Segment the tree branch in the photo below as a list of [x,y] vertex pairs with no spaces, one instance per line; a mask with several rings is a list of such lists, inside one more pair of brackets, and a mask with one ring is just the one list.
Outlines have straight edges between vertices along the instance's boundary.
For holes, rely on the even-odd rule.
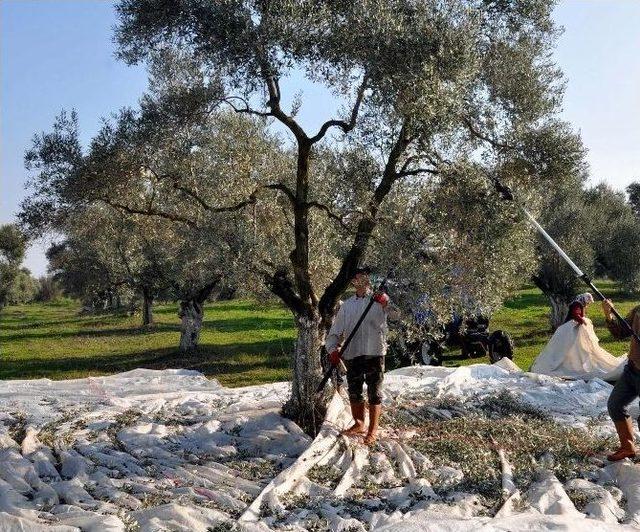
[[441,173],[437,170],[429,168],[416,168],[418,169],[400,171],[397,175],[400,177],[410,176],[417,175],[423,173],[429,173],[435,175]]
[[282,183],[275,183],[273,184],[264,185],[264,188],[276,190],[279,190],[285,193],[285,194],[294,205],[296,202],[296,198],[294,193],[289,187]]
[[137,214],[160,217],[166,219],[176,222],[180,222],[195,228],[198,227],[197,223],[191,219],[183,216],[158,210],[151,207],[144,209],[129,206],[101,196],[97,199],[112,207],[131,214]]
[[347,231],[351,231],[351,229],[344,221],[344,217],[339,216],[333,212],[331,210],[328,206],[315,201],[305,203],[309,207],[314,207],[325,212],[328,217],[336,221]]
[[297,316],[305,315],[307,312],[307,306],[294,289],[293,284],[288,277],[285,269],[279,269],[272,276],[264,271],[263,276],[266,285],[276,296],[280,297],[290,310]]
[[517,147],[501,142],[486,135],[479,131],[474,125],[471,120],[466,117],[462,117],[461,119],[472,134],[474,136],[488,143],[497,148],[505,150],[512,151],[517,150]]
[[[248,101],[246,99],[239,96],[229,96],[220,100],[225,103],[231,107],[236,113],[242,113],[254,115],[262,117],[266,117],[273,116],[271,112],[264,111],[260,111],[250,108]],[[238,100],[245,105],[241,108],[240,108],[233,104],[230,100]]]
[[195,192],[188,188],[182,185],[178,185],[175,181],[173,187],[181,191],[199,203],[203,208],[209,212],[216,213],[231,212],[239,210],[249,205],[255,204],[257,201],[256,195],[257,189],[252,192],[247,200],[244,200],[234,205],[222,207],[214,207],[209,204],[200,196]]
[[355,127],[360,107],[363,100],[366,89],[366,85],[369,77],[365,74],[357,92],[355,103],[352,109],[349,121],[339,120],[335,119],[329,120],[322,125],[318,133],[309,139],[312,144],[322,139],[328,131],[330,127],[340,127],[344,133],[347,133]]
[[398,162],[412,141],[408,133],[408,123],[405,121],[391,150],[386,162],[381,181],[376,188],[368,206],[369,212],[364,215],[359,223],[350,249],[345,257],[338,273],[332,282],[327,287],[319,302],[319,308],[322,319],[322,323],[325,328],[330,327],[337,300],[347,287],[360,261],[363,257],[373,231],[377,223],[379,206],[390,191],[393,183],[401,177],[397,168]]
[[300,143],[308,143],[309,139],[306,133],[293,117],[286,114],[282,109],[280,105],[280,100],[281,96],[278,79],[265,68],[263,68],[263,74],[269,95],[269,99],[267,105],[271,110],[269,115],[273,116],[285,125],[294,135]]

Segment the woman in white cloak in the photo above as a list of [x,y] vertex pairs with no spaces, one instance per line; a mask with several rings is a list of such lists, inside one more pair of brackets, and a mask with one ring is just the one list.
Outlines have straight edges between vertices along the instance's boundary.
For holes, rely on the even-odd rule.
[[587,380],[597,378],[609,381],[616,381],[621,374],[628,356],[616,357],[600,347],[592,322],[586,316],[586,307],[593,302],[593,296],[587,293],[579,295],[570,305],[570,309],[565,323],[557,329],[545,348],[535,360],[530,369],[531,372],[567,378]]

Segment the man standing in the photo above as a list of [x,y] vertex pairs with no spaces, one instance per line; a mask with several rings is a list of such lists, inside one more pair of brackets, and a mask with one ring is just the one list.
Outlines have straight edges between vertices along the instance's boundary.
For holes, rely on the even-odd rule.
[[[342,357],[347,368],[347,381],[349,397],[354,424],[342,433],[351,436],[366,433],[364,443],[370,445],[376,440],[382,400],[381,391],[383,380],[387,330],[387,316],[389,308],[389,297],[383,293],[370,294],[369,268],[358,268],[351,282],[357,293],[342,303],[326,339],[325,346],[330,353],[329,360],[332,365],[336,365]],[[338,347],[349,335],[362,315],[370,301],[371,296],[375,302],[343,354]],[[367,383],[367,394],[369,409],[369,428],[365,430],[365,406],[363,390],[363,383]]]
[[[636,456],[636,449],[634,443],[634,435],[633,423],[629,415],[628,406],[632,401],[640,396],[640,343],[632,337],[627,363],[620,378],[615,385],[608,401],[608,409],[610,417],[613,421],[620,440],[620,446],[618,450],[607,457],[609,461],[616,461]],[[602,302],[607,325],[612,335],[618,339],[622,339],[631,336],[630,332],[622,325],[612,313],[613,306],[610,300],[606,300]],[[636,306],[629,314],[626,319],[635,333],[640,333],[640,306]]]

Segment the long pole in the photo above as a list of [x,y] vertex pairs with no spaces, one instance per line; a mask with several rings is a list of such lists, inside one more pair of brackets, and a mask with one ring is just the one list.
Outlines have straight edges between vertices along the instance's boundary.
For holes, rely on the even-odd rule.
[[[525,215],[531,224],[558,253],[582,281],[584,282],[592,289],[599,299],[604,301],[606,298],[598,288],[594,284],[590,277],[582,271],[562,249],[544,229],[524,206],[516,201],[511,190],[500,182],[496,177],[490,176],[503,199],[515,202]],[[620,315],[616,309],[612,307],[611,309],[613,313],[627,331],[632,336],[640,343],[640,335],[636,333],[626,319]]]

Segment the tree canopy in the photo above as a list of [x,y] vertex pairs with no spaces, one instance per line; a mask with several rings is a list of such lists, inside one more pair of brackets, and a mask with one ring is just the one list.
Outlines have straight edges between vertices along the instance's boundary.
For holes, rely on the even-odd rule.
[[[320,344],[356,268],[366,261],[381,271],[398,261],[402,282],[420,292],[450,286],[454,306],[470,296],[491,307],[534,266],[531,240],[513,205],[500,203],[491,190],[490,177],[496,174],[536,208],[542,206],[552,183],[584,174],[584,152],[579,138],[557,117],[563,89],[562,75],[549,56],[558,32],[551,19],[552,2],[475,0],[441,1],[276,2],[172,0],[123,0],[117,4],[119,23],[115,31],[119,57],[130,63],[146,62],[150,73],[150,88],[137,110],[124,109],[107,122],[86,151],[79,144],[74,114],[61,115],[52,132],[38,137],[26,159],[34,173],[34,194],[25,202],[23,218],[33,229],[61,221],[89,203],[99,202],[126,214],[167,221],[200,233],[218,227],[218,242],[234,250],[251,278],[280,298],[293,312],[300,333],[293,358],[293,390],[288,410],[305,425],[323,405],[312,397],[321,375]],[[328,89],[345,106],[341,115],[328,117],[317,130],[307,130],[297,116],[300,106],[313,104],[303,97],[283,94],[288,79],[299,74]]]

